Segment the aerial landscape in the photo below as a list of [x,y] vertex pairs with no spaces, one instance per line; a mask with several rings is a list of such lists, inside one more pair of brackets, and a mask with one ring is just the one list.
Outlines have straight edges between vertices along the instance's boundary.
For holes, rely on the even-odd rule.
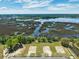
[[79,59],[79,0],[61,0],[63,1],[57,0],[0,0],[0,59]]

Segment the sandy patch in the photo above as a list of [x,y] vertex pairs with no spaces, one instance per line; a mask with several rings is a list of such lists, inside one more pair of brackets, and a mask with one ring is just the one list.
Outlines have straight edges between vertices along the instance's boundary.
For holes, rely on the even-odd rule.
[[32,54],[36,54],[36,46],[30,46],[28,52],[27,56],[30,56]]
[[55,48],[57,52],[57,53],[61,53],[64,54],[65,52],[62,46],[56,46]]
[[44,46],[43,49],[43,53],[47,56],[52,56],[52,54],[51,50],[49,46]]

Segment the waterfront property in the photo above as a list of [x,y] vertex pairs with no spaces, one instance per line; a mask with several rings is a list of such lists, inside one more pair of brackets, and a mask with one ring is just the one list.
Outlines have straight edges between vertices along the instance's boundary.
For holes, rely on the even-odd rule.
[[[65,50],[64,46],[63,48],[59,42],[54,42],[56,43],[47,44],[49,43],[43,43],[35,44],[37,43],[29,44],[25,45],[25,47],[22,52],[19,52],[22,54],[18,55],[19,54],[15,55],[16,56],[12,58],[15,59],[17,58],[22,59],[26,59],[24,58],[28,59],[37,58],[38,59],[43,58],[47,58],[52,59],[50,58],[55,59],[53,58],[59,59],[57,58],[62,59],[71,59],[69,58],[74,57],[71,52],[68,52],[70,51],[66,48]],[[25,57],[23,57],[20,56],[24,56]],[[20,58],[18,57],[22,57],[21,58]],[[61,52],[60,50],[61,48]],[[11,58],[10,56],[9,58]],[[57,48],[56,49],[56,47],[57,47]],[[60,48],[60,49],[59,50],[59,48]],[[62,51],[63,51],[63,52],[62,53]],[[38,57],[38,55],[39,55],[39,56]],[[41,56],[40,57],[40,55],[41,55]],[[49,58],[49,56],[50,56],[50,57]]]
[[[41,19],[36,18],[38,19],[34,18],[36,19],[24,19],[26,18],[25,15],[22,19],[18,17],[17,18],[13,18],[12,22],[11,20],[8,20],[7,16],[5,19],[7,18],[7,21],[6,19],[5,21],[3,16],[2,19],[0,21],[0,43],[2,44],[0,49],[1,49],[0,55],[1,59],[6,53],[2,55],[3,52],[3,45],[5,45],[5,49],[4,50],[7,49],[8,51],[7,50],[8,57],[27,57],[25,58],[30,57],[52,57],[52,59],[54,58],[59,59],[57,58],[62,59],[67,59],[65,58],[74,59],[72,58],[76,59],[79,58],[79,52],[78,52],[79,50],[78,45],[79,47],[78,41],[79,43],[79,19],[77,18],[78,19],[72,18],[55,18],[47,19],[49,18],[44,19],[40,18]],[[74,45],[75,44],[77,45]]]
[[[49,56],[51,57],[54,56],[55,57],[55,56],[65,56],[68,57],[71,56],[70,52],[65,49],[65,50],[63,49],[64,47],[61,44],[60,42],[55,42],[55,43],[33,43],[33,44],[26,44],[25,47],[22,52],[21,51],[19,56],[26,56],[27,57],[28,56],[29,57],[29,56],[35,57],[36,56],[36,57],[44,57],[45,56],[49,57]],[[16,55],[14,55],[18,57],[18,54]],[[65,55],[65,52],[66,52],[66,55]],[[58,47],[56,48],[56,47]],[[59,48],[61,48],[59,49]],[[61,49],[61,50],[60,49]],[[63,52],[62,52],[63,51]],[[58,54],[59,53],[59,54]]]

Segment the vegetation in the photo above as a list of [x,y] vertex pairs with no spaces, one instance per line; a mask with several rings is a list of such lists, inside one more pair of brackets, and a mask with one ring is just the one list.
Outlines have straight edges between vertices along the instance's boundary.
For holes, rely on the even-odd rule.
[[70,40],[67,38],[62,38],[61,40],[61,44],[65,47],[69,47]]
[[0,44],[5,44],[6,45],[6,49],[7,47],[10,51],[11,52],[12,52],[24,46],[22,45],[25,44],[31,44],[35,42],[36,43],[50,43],[57,42],[61,42],[62,46],[67,47],[69,47],[71,42],[73,43],[71,44],[77,43],[77,46],[79,41],[78,38],[64,38],[56,36],[50,37],[51,38],[43,37],[36,37],[38,38],[31,36],[24,36],[23,34],[19,34],[17,35],[12,35],[7,37],[7,38],[3,36],[1,37],[0,38],[1,38],[0,41],[1,42],[3,42]]
[[[79,18],[79,15],[77,14],[69,14],[65,15],[63,14],[59,15],[61,14],[51,15],[52,14],[48,15],[39,15],[35,14],[37,15],[15,15],[17,17],[14,17],[14,15],[4,15],[0,15],[1,20],[0,21],[0,35],[1,33],[0,38],[0,57],[1,59],[3,55],[2,55],[4,48],[4,44],[6,49],[7,48],[9,52],[10,53],[11,53],[19,49],[20,47],[21,49],[24,45],[26,47],[24,51],[21,53],[23,53],[22,56],[25,56],[25,52],[26,54],[30,45],[34,45],[37,46],[37,56],[41,56],[41,54],[43,51],[42,52],[41,48],[46,45],[49,46],[50,46],[51,49],[54,57],[55,56],[57,55],[56,51],[54,47],[57,46],[62,46],[66,48],[65,50],[68,52],[67,48],[68,49],[69,48],[77,55],[79,55],[78,50],[79,52],[79,38],[74,36],[73,35],[75,34],[79,34],[79,24],[69,23],[52,22],[45,22],[42,26],[40,30],[40,34],[42,34],[38,37],[29,36],[33,33],[33,32],[38,25],[39,27],[40,22],[28,21],[26,22],[22,21],[22,22],[15,20],[17,19],[24,20],[33,19],[31,20],[35,19],[33,20],[42,19],[43,19],[60,18],[58,17],[63,18]],[[43,31],[47,29],[47,28],[49,29],[48,32],[44,33]],[[72,35],[72,36],[71,37],[65,36],[69,34],[70,35]],[[18,31],[18,33],[17,32],[15,36],[13,33],[17,31]],[[71,54],[69,53],[65,54],[71,56]],[[20,33],[24,33],[27,35],[21,34],[19,34]],[[32,56],[34,55],[33,53]],[[11,35],[12,33],[13,35]],[[71,29],[68,29],[69,28]],[[64,36],[66,37],[63,37]],[[75,44],[77,45],[74,45]]]
[[6,40],[7,42],[7,37],[3,35],[0,35],[0,44],[5,44]]
[[[20,34],[16,35],[12,35],[7,37],[3,36],[1,38],[0,41],[4,43],[0,43],[3,44],[5,44],[6,48],[10,51],[8,52],[11,53],[17,50],[18,49],[23,47],[23,45],[26,47],[24,51],[22,52],[21,56],[25,56],[27,54],[25,53],[29,53],[27,52],[29,47],[29,46],[33,45],[37,46],[38,50],[37,48],[37,56],[41,56],[41,53],[44,51],[40,50],[44,47],[42,46],[47,46],[45,45],[50,46],[51,49],[53,54],[52,56],[57,56],[57,55],[56,51],[54,47],[57,46],[64,46],[66,48],[70,48],[73,52],[74,50],[72,49],[76,49],[78,48],[74,46],[73,48],[73,46],[75,43],[78,47],[79,45],[79,38],[73,37],[65,38],[57,36],[53,36],[49,38],[47,37],[41,36],[43,37],[36,37],[30,36],[26,36],[23,34]],[[65,53],[68,53],[64,55],[69,56],[71,55],[70,52],[67,51],[69,50],[65,49],[67,52]],[[3,37],[5,39],[1,40]],[[79,50],[75,50],[75,51],[79,51]],[[2,47],[1,49],[3,49]],[[25,50],[26,52],[24,52]],[[76,54],[76,53],[75,52],[75,54]],[[78,56],[78,53],[77,54]],[[32,54],[32,56],[33,56],[33,55]]]
[[3,59],[3,55],[4,45],[0,44],[0,59]]

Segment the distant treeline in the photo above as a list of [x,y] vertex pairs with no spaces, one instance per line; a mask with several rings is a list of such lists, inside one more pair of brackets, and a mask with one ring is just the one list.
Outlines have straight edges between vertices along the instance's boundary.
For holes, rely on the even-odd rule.
[[65,18],[79,18],[79,14],[1,14],[0,17],[3,17],[1,18],[6,17],[19,18],[33,18],[37,19],[42,18],[42,19],[55,18],[60,18],[58,17]]

